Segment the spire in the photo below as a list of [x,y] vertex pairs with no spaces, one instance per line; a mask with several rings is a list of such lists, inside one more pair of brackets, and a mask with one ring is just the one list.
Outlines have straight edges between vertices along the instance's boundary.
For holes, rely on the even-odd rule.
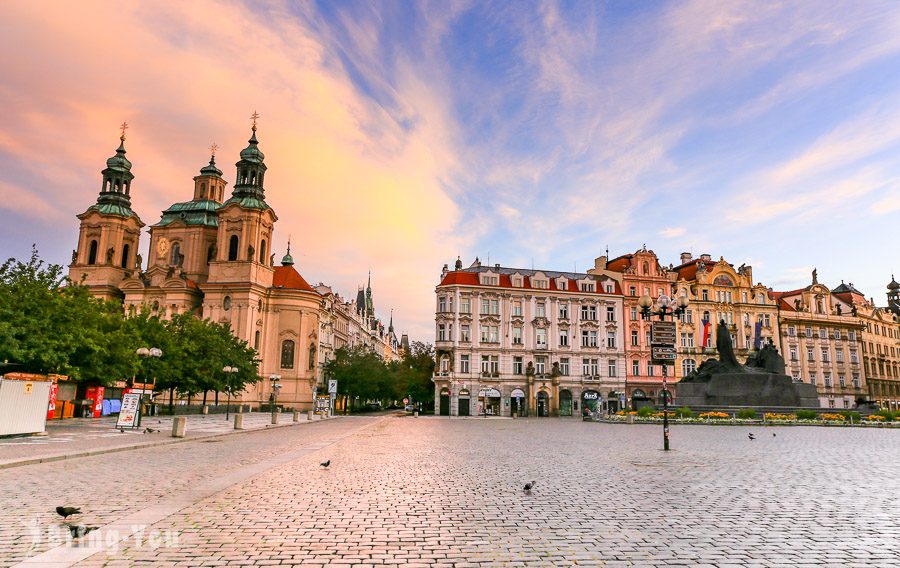
[[394,330],[393,325],[393,307],[391,310],[389,324],[388,331],[392,334]]
[[240,159],[236,164],[237,176],[232,197],[239,200],[245,205],[260,208],[268,208],[264,200],[264,176],[267,168],[263,161],[265,157],[258,147],[258,141],[256,137],[258,115],[255,111],[251,117],[252,122],[251,135],[246,148],[240,152]]
[[211,154],[210,159],[208,165],[203,167],[200,171],[201,175],[213,175],[219,177],[223,176],[223,172],[216,166],[215,158],[215,154],[218,147],[216,143],[213,143],[209,149]]
[[371,269],[368,276],[368,280],[365,297],[366,305],[366,311],[368,316],[374,318],[375,314],[374,306],[373,302],[371,284]]
[[130,184],[134,177],[131,171],[132,163],[125,157],[126,151],[124,146],[125,132],[128,127],[127,122],[123,122],[121,126],[120,144],[116,150],[116,154],[106,161],[106,167],[102,172],[102,185],[97,204],[109,212],[125,215],[132,215],[130,208]]
[[293,266],[294,261],[290,253],[290,238],[289,236],[287,247],[287,251],[282,259],[281,264],[284,266]]

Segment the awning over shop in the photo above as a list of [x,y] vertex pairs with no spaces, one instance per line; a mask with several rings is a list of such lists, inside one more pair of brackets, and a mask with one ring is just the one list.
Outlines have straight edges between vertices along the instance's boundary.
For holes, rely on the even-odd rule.
[[523,398],[526,396],[523,390],[517,388],[512,391],[510,395],[511,398]]
[[501,397],[501,393],[497,389],[493,388],[486,388],[479,391],[479,397],[497,398]]

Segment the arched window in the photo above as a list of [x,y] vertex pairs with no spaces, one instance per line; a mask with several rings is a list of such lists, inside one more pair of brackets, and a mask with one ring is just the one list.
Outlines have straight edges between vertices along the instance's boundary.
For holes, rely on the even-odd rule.
[[238,257],[239,239],[237,235],[232,235],[229,240],[228,261],[237,261]]
[[693,359],[684,359],[682,363],[682,373],[684,377],[696,370],[696,361]]
[[267,263],[266,262],[266,247],[267,243],[265,239],[263,239],[260,244],[259,258],[259,262],[263,264]]
[[180,244],[176,242],[172,247],[171,259],[170,264],[173,265],[180,265],[181,261]]
[[291,340],[283,340],[281,348],[281,368],[288,369],[292,369],[294,366],[294,359],[295,343]]
[[258,351],[259,349],[260,344],[261,332],[258,330],[256,330],[254,340],[254,349]]
[[128,268],[128,264],[130,248],[130,244],[124,244],[121,261],[121,268]]
[[98,246],[98,242],[95,240],[91,240],[89,247],[88,264],[92,265],[96,264],[97,258]]
[[311,343],[309,347],[309,362],[308,366],[309,370],[313,370],[316,365],[316,348],[315,344]]
[[643,262],[642,269],[643,274],[645,275],[649,275],[649,263],[647,262]]

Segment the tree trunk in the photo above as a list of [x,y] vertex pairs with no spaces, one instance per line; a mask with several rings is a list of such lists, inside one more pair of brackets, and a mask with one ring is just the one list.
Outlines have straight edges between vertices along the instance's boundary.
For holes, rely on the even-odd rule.
[[176,388],[172,387],[168,390],[170,390],[169,405],[169,409],[170,413],[174,415],[174,393],[175,389]]
[[193,394],[188,394],[187,403],[188,408],[191,405]]
[[207,402],[207,396],[208,390],[204,390],[203,393],[202,405],[205,406],[206,406]]
[[214,401],[215,406],[218,406],[219,391],[217,390],[213,392],[215,392],[215,403]]

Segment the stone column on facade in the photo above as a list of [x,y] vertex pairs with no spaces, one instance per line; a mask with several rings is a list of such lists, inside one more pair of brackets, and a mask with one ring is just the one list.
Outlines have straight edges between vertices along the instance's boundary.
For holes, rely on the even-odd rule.
[[527,390],[526,394],[527,398],[526,416],[530,416],[536,411],[537,405],[536,392],[534,388],[534,374],[527,374]]
[[559,415],[559,390],[560,392],[559,383],[560,385],[559,377],[553,373],[552,378],[552,384],[551,395],[552,393],[550,404],[551,410],[550,412],[551,416],[558,417]]

